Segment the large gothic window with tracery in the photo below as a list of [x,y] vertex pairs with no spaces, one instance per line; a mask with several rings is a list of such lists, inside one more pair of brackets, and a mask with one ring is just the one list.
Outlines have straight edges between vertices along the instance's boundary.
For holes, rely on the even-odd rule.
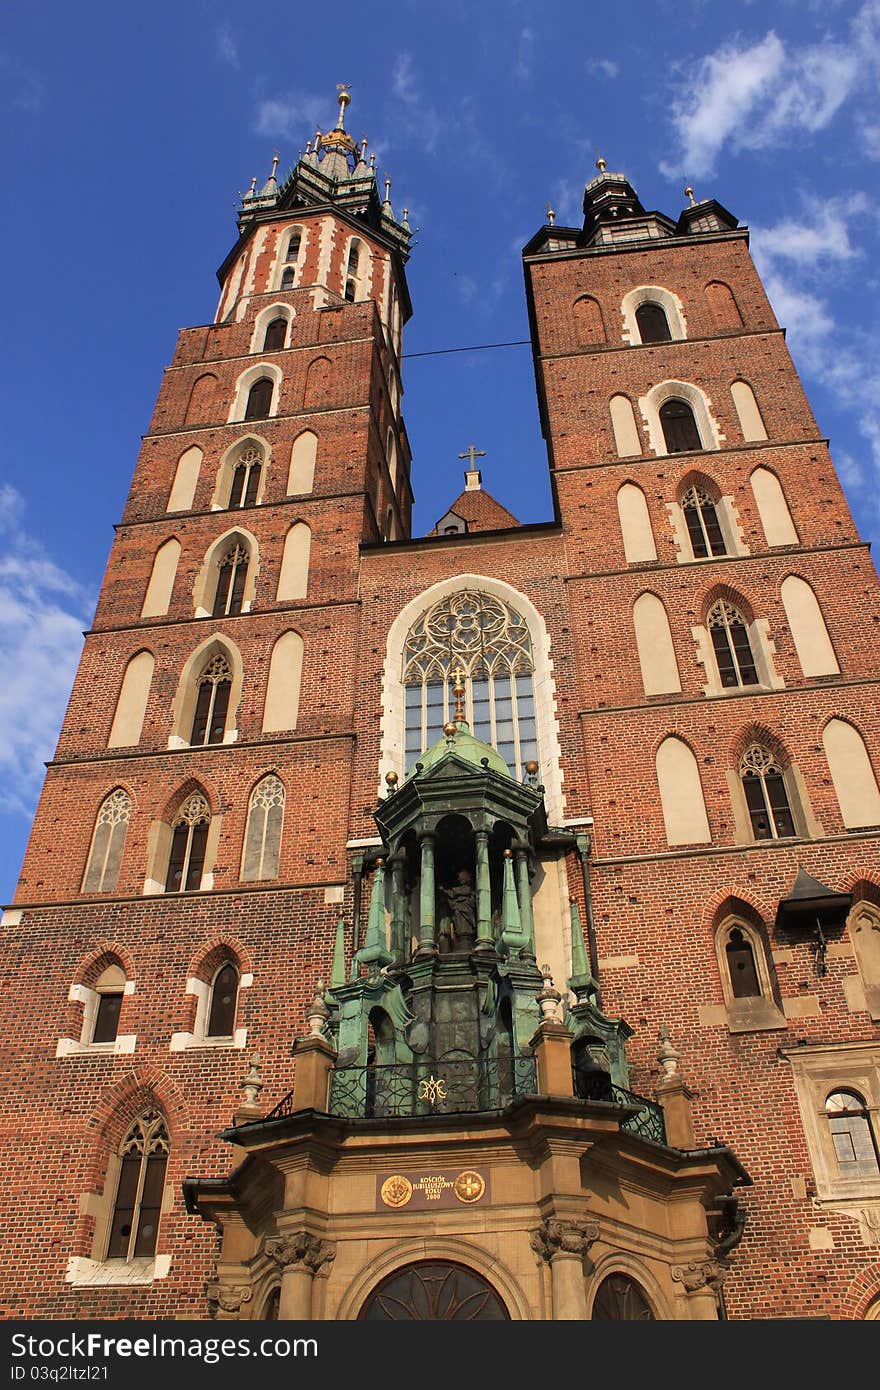
[[509,1320],[509,1314],[497,1291],[476,1271],[449,1261],[420,1261],[398,1270],[385,1278],[368,1297],[358,1316],[359,1320]]
[[196,746],[223,742],[231,688],[232,672],[225,656],[218,653],[209,662],[200,675],[190,740],[191,745]]
[[103,802],[98,814],[82,891],[86,893],[113,892],[116,888],[121,864],[122,854],[131,815],[131,798],[122,788],[116,788]]
[[519,781],[523,778],[525,763],[538,758],[533,680],[534,664],[530,635],[525,619],[514,608],[493,595],[467,589],[442,598],[415,621],[407,637],[403,656],[406,720],[406,771],[410,770],[421,754],[439,740],[445,723],[454,717],[455,699],[451,691],[459,673],[465,688],[466,718],[475,736],[495,747]]
[[154,1255],[155,1250],[169,1148],[168,1134],[164,1120],[157,1110],[150,1110],[136,1119],[128,1131],[119,1149],[120,1169],[107,1252],[107,1259],[133,1260]]
[[200,889],[207,844],[207,839],[210,822],[210,810],[206,797],[200,792],[193,792],[183,804],[175,822],[165,887],[166,892],[194,891]]
[[758,744],[753,744],[744,752],[740,765],[740,775],[750,816],[753,833],[756,839],[784,838],[794,836],[796,831],[782,771],[778,761],[768,749]]
[[603,1280],[597,1291],[593,1306],[592,1320],[655,1320],[654,1314],[639,1284],[624,1274],[612,1274]]

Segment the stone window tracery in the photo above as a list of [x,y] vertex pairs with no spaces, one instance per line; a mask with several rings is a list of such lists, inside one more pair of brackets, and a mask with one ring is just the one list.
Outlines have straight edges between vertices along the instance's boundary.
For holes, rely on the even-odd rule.
[[207,799],[202,792],[193,792],[185,801],[175,822],[165,888],[166,893],[200,889],[206,851],[208,832],[211,816]]
[[746,624],[742,614],[726,600],[720,599],[712,606],[707,616],[707,626],[710,632],[721,684],[725,688],[742,687],[760,684]]
[[488,593],[466,590],[446,596],[420,616],[411,628],[404,647],[403,664],[406,716],[406,768],[408,772],[422,752],[440,739],[444,723],[453,717],[455,705],[452,689],[457,672],[465,685],[466,717],[475,736],[494,746],[519,780],[523,776],[525,763],[538,757],[533,683],[534,661],[527,621],[510,605]]
[[230,509],[250,508],[256,505],[262,469],[263,457],[262,449],[255,445],[249,445],[244,450],[238,460],[233,471],[232,483],[228,505]]
[[98,813],[82,891],[88,893],[110,893],[116,890],[124,845],[131,814],[131,798],[122,788],[116,788],[103,802]]
[[236,542],[223,556],[218,563],[219,572],[212,614],[213,618],[237,615],[241,613],[249,562],[248,548]]
[[170,1145],[165,1121],[157,1110],[149,1110],[136,1119],[128,1131],[118,1151],[121,1160],[106,1258],[129,1261],[155,1255],[167,1163]]
[[278,777],[270,774],[259,782],[251,795],[245,839],[245,846],[242,878],[245,882],[277,878],[278,873],[285,800],[285,787]]
[[774,755],[760,744],[752,744],[743,755],[739,771],[755,840],[791,837],[797,833],[785,785],[783,771]]
[[726,555],[727,548],[718,517],[716,503],[705,490],[695,485],[687,490],[682,498],[681,505],[685,518],[694,558]]
[[223,742],[232,680],[232,672],[227,658],[218,652],[209,662],[200,675],[190,741],[191,747]]

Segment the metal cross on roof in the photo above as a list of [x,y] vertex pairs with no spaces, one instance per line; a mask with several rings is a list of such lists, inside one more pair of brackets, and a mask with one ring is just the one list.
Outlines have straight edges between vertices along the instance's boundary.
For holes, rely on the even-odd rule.
[[482,450],[478,450],[472,445],[464,452],[458,455],[460,459],[468,458],[471,471],[474,471],[476,458],[486,456],[486,451]]

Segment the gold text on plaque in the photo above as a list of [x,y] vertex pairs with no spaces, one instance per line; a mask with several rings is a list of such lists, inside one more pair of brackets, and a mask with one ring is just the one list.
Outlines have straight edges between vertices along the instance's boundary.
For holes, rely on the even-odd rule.
[[428,1079],[423,1079],[419,1082],[418,1095],[418,1100],[426,1100],[432,1105],[447,1098],[447,1090],[445,1078],[434,1078],[432,1074]]
[[394,1175],[385,1180],[380,1190],[381,1199],[387,1205],[393,1208],[399,1208],[408,1204],[411,1199],[414,1187],[407,1177],[400,1175]]

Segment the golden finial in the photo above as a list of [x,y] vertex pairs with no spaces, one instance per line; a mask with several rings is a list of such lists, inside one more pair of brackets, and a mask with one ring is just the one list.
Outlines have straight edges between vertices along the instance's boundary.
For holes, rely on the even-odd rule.
[[389,788],[393,790],[396,786],[399,779],[398,774],[394,771],[389,771],[385,776],[385,781]]
[[694,194],[694,190],[691,186],[687,186],[684,190],[685,195],[689,200],[690,206],[695,206],[696,202]]
[[604,158],[600,156],[596,161],[595,167],[601,172],[599,173],[604,173],[607,167],[607,164]]
[[454,676],[453,694],[456,700],[455,717],[455,722],[462,722],[465,718],[464,704],[465,688],[461,670],[457,669]]
[[362,162],[366,162],[366,151],[368,143],[368,137],[364,136],[360,140],[361,158]]
[[337,84],[338,99],[339,105],[338,129],[344,130],[344,115],[345,107],[351,102],[350,91],[351,84]]
[[449,721],[443,725],[443,732],[446,738],[451,741],[453,740],[457,731],[457,724],[453,721]]
[[555,211],[549,202],[545,205],[545,211],[548,223],[552,227],[555,223],[555,217],[556,215]]
[[251,183],[250,194],[251,196],[255,196],[258,180],[257,176],[253,176]]
[[280,154],[277,150],[273,152],[272,166],[270,178],[275,178],[278,165],[280,161]]

